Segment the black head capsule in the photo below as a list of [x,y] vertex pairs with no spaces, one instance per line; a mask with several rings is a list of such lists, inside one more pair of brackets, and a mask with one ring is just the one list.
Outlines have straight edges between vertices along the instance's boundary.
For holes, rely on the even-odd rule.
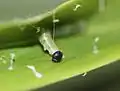
[[56,51],[52,56],[52,61],[56,63],[57,63],[61,62],[63,57],[63,53],[60,51]]

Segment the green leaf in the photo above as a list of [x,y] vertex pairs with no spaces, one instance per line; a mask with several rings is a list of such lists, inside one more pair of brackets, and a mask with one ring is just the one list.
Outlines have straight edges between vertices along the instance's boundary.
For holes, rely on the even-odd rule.
[[[9,59],[9,55],[9,52],[14,51],[16,55],[16,60],[15,67],[14,71],[10,72],[7,70],[8,64],[9,66],[9,61],[8,59],[8,61],[7,65],[1,64],[0,65],[0,90],[5,91],[10,91],[27,90],[40,87],[40,88],[47,85],[63,80],[67,79],[86,72],[89,74],[89,71],[91,71],[98,68],[109,64],[115,61],[120,58],[119,56],[120,52],[119,48],[120,44],[120,40],[119,36],[120,32],[119,30],[120,28],[119,23],[120,25],[120,19],[119,15],[120,13],[118,12],[119,8],[120,1],[116,0],[116,2],[113,1],[115,0],[106,0],[107,6],[106,5],[106,10],[102,12],[97,12],[98,8],[98,0],[70,0],[62,4],[53,10],[41,15],[32,18],[30,17],[29,19],[21,20],[11,21],[7,23],[0,24],[0,47],[2,48],[6,46],[8,48],[8,46],[15,47],[15,48],[11,49],[5,49],[0,51],[0,54],[5,56]],[[16,45],[20,45],[19,47],[22,45],[26,45],[37,44],[36,37],[36,31],[34,27],[33,26],[37,27],[41,27],[46,29],[52,31],[52,17],[53,11],[56,11],[56,18],[60,20],[57,25],[56,31],[66,31],[70,30],[72,31],[76,31],[77,35],[72,35],[69,37],[64,35],[65,37],[60,39],[56,39],[56,43],[58,46],[63,52],[65,56],[65,58],[62,63],[56,64],[52,63],[50,57],[42,52],[39,46],[40,45],[36,45],[31,47],[19,48],[17,48],[16,49]],[[43,74],[43,78],[39,79],[35,78],[35,77],[30,70],[28,70],[25,66],[26,64],[33,65],[36,67],[37,71],[38,71]],[[99,37],[100,39],[98,43],[99,53],[95,55],[95,54],[92,53],[93,43],[95,37]],[[76,3],[81,3],[86,6],[84,7],[83,5],[83,8],[79,8],[78,11],[74,12],[73,10]],[[83,25],[82,31],[85,33],[81,34],[77,32],[81,30],[81,21]],[[23,28],[23,30],[21,30],[21,25]]]

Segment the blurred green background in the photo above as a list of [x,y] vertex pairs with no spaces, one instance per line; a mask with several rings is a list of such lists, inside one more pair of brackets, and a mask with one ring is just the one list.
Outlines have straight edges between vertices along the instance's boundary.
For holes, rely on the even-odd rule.
[[66,0],[49,0],[51,1],[45,0],[0,0],[0,21],[7,20],[12,20],[14,18],[25,18],[35,16],[43,13],[47,13],[46,12],[51,10],[57,6],[65,1],[68,1]]

